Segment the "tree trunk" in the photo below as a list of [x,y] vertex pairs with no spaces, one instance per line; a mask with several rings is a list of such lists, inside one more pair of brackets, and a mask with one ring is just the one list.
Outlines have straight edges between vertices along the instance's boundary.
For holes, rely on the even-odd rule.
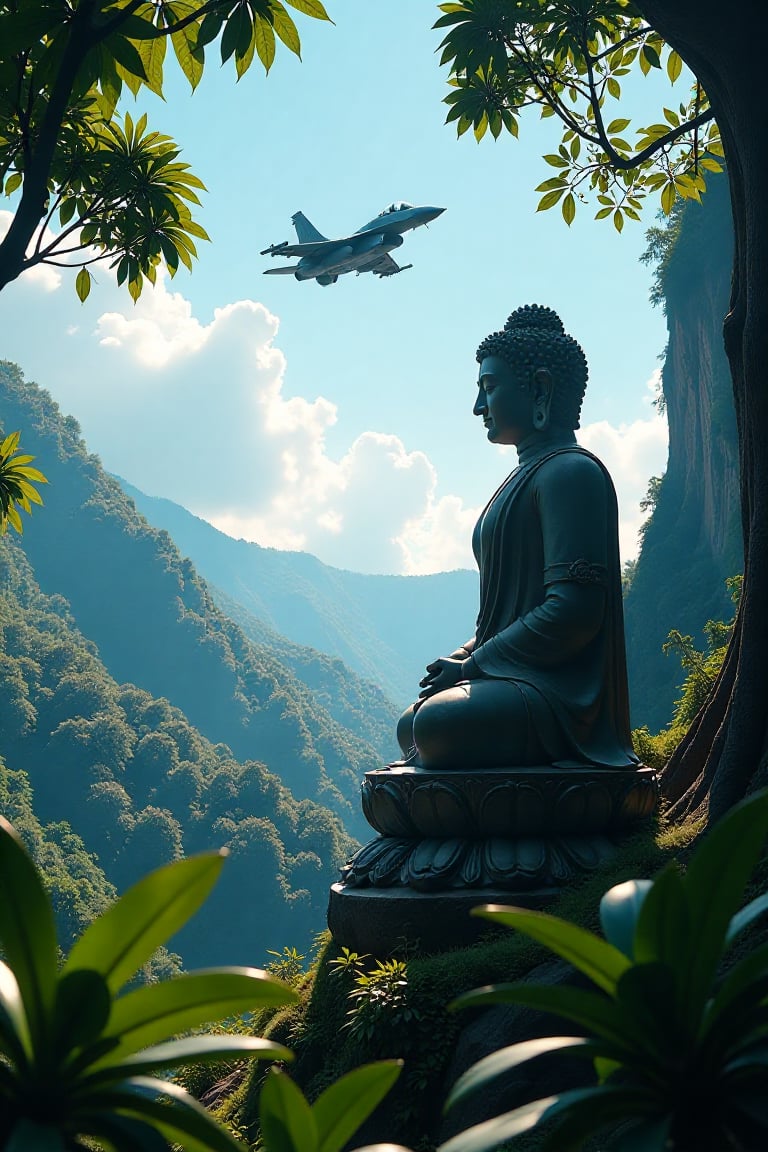
[[752,789],[768,781],[768,727],[766,711],[768,660],[768,216],[764,209],[764,167],[768,159],[768,118],[765,114],[763,74],[765,37],[768,32],[768,9],[763,0],[736,0],[726,7],[721,0],[638,0],[637,7],[648,22],[673,46],[701,82],[709,98],[723,138],[731,196],[735,237],[733,276],[729,311],[724,322],[724,341],[732,375],[739,447],[740,483],[745,562],[742,596],[730,647],[712,694],[665,770],[661,784],[676,816],[699,811],[714,820]]

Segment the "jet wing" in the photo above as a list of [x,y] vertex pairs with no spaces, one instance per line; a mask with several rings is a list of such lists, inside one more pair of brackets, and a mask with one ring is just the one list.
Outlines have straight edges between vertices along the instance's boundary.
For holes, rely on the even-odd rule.
[[387,253],[373,257],[369,262],[358,267],[356,272],[361,273],[369,271],[380,277],[391,276],[411,267],[411,265],[399,266],[393,258]]
[[293,275],[300,265],[295,265],[293,266],[288,266],[273,268],[271,268],[264,270],[264,274],[273,275]]
[[285,243],[277,245],[272,245],[259,253],[265,255],[289,257],[301,257],[320,253],[344,245],[345,241],[333,240],[325,240],[316,242],[296,243]]

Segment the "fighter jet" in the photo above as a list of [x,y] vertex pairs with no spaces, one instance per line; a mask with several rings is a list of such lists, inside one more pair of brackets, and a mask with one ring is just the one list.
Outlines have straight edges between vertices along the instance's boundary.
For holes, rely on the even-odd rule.
[[372,220],[350,236],[334,240],[327,239],[311,223],[301,211],[291,217],[299,243],[292,244],[287,241],[271,245],[259,254],[264,255],[290,257],[301,257],[298,264],[265,270],[265,274],[280,275],[294,275],[298,281],[314,279],[324,287],[335,283],[340,275],[353,271],[358,274],[369,271],[380,277],[392,276],[413,266],[399,266],[389,253],[403,244],[403,233],[429,223],[440,215],[445,209],[433,207],[416,207],[401,201],[391,204]]

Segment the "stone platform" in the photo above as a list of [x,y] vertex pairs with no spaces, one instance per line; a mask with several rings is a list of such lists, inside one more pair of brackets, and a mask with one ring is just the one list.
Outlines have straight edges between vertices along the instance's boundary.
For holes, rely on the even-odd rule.
[[482,903],[504,903],[543,908],[564,886],[609,860],[633,824],[654,812],[659,801],[656,772],[644,767],[623,770],[550,766],[470,771],[428,770],[405,766],[367,772],[362,788],[362,807],[367,820],[379,835],[353,855],[330,893],[328,924],[336,941],[353,949],[384,955],[406,940],[429,949],[471,942],[489,926],[487,922],[469,915],[470,908]]

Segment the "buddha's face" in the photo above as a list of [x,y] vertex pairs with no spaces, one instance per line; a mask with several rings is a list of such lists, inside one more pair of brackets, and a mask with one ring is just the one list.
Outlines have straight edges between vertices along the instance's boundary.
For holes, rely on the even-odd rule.
[[502,357],[491,355],[483,359],[480,365],[477,398],[472,412],[483,419],[489,441],[500,444],[516,445],[534,430],[533,415],[534,408],[531,390],[521,381],[521,377]]

